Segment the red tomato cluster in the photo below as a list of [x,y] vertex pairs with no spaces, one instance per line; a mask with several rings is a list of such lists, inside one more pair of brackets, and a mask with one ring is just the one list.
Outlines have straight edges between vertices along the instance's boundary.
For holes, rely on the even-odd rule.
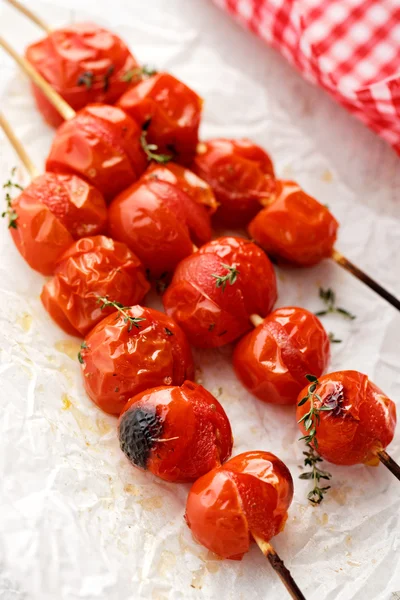
[[270,255],[275,258],[300,267],[306,267],[318,264],[322,259],[331,257],[337,233],[338,223],[326,207],[304,192],[296,182],[276,181],[272,199],[268,205],[256,215],[249,225],[248,230],[250,236]]
[[193,170],[211,186],[220,205],[217,214],[219,222],[228,227],[243,227],[255,216],[262,206],[270,197],[270,190],[274,177],[274,170],[271,160],[264,150],[247,139],[237,140],[215,139],[199,144],[193,166]]
[[[113,104],[129,86],[126,76],[140,67],[123,41],[113,33],[93,23],[76,23],[54,31],[43,39],[29,46],[26,50],[26,58],[74,110],[80,110],[90,103],[97,102]],[[42,92],[34,84],[33,89],[38,108],[48,123],[55,127],[60,126],[62,119],[58,112]]]
[[221,405],[210,393],[201,386],[186,380],[181,387],[157,387],[141,393],[131,398],[124,408],[119,420],[119,436],[121,448],[134,466],[150,471],[162,479],[173,482],[185,482],[192,481],[225,462],[231,454],[233,440],[229,420]]
[[234,368],[238,377],[249,391],[265,402],[276,404],[294,404],[300,391],[304,387],[305,376],[310,373],[318,377],[326,370],[330,357],[330,344],[328,336],[319,320],[315,315],[304,309],[296,307],[284,307],[276,310],[266,317],[260,325],[243,337],[236,347],[233,359]]
[[163,298],[163,302],[166,312],[178,322],[187,335],[191,344],[202,348],[218,347],[234,340],[251,328],[250,315],[255,314],[265,316],[270,312],[276,300],[277,295],[275,274],[272,265],[264,253],[252,243],[242,238],[230,237],[223,237],[209,243],[180,263],[176,269],[172,281]]
[[103,196],[97,189],[87,183],[79,177],[72,175],[47,173],[36,178],[12,202],[12,207],[16,217],[16,227],[10,228],[11,234],[19,252],[31,267],[44,275],[49,275],[53,273],[57,262],[63,253],[73,244],[74,240],[90,235],[95,235],[101,233],[105,230],[107,219],[107,210]]
[[116,310],[112,307],[101,308],[99,297],[111,298],[125,306],[132,306],[142,301],[150,287],[146,279],[144,269],[138,258],[123,244],[103,236],[84,238],[72,245],[58,261],[53,278],[44,285],[41,298],[46,309],[59,326],[69,334],[85,336],[100,321],[111,312]]
[[196,151],[202,106],[203,102],[197,94],[183,83],[168,73],[159,73],[139,83],[120,98],[117,104],[122,109],[142,127],[148,123],[147,132],[147,138],[148,142],[157,146],[159,152],[170,154],[178,162],[189,165]]
[[[393,439],[396,422],[396,408],[394,403],[365,375],[359,372],[350,370],[331,373],[320,378],[315,391],[314,403],[317,409],[325,408],[319,413],[320,418],[316,425],[316,437],[318,441],[318,453],[325,459],[335,464],[344,465],[353,465],[359,463],[374,465],[380,464],[377,452],[386,448]],[[297,407],[297,417],[299,421],[301,432],[306,433],[304,422],[302,418],[310,409],[310,400]],[[298,402],[307,395],[307,387],[299,393]]]
[[196,481],[189,492],[186,508],[186,520],[196,540],[207,548],[221,557],[240,560],[249,549],[252,533],[267,542],[283,529],[287,516],[287,512],[293,497],[293,482],[289,470],[275,455],[267,452],[254,451],[241,454],[231,459],[223,465],[214,469]]
[[[54,277],[43,286],[42,302],[53,319],[69,334],[85,336],[79,355],[86,394],[104,411],[119,416],[118,431],[121,448],[133,465],[170,482],[195,481],[187,500],[186,519],[195,539],[223,558],[240,559],[248,551],[252,536],[266,542],[283,529],[293,494],[293,481],[287,468],[275,455],[261,451],[247,452],[229,460],[233,442],[230,423],[224,409],[210,393],[194,382],[194,366],[189,343],[202,348],[218,347],[243,337],[237,344],[233,360],[236,373],[247,389],[266,403],[293,404],[298,396],[298,419],[310,449],[335,464],[376,463],[378,453],[392,441],[396,419],[395,405],[366,376],[352,370],[324,375],[330,356],[329,338],[317,317],[303,308],[287,307],[271,311],[278,296],[274,270],[262,247],[271,257],[300,266],[311,266],[332,255],[338,224],[328,210],[293,182],[276,180],[270,156],[249,140],[216,139],[197,143],[203,101],[195,92],[167,72],[142,79],[143,72],[120,38],[93,24],[78,24],[56,31],[27,50],[28,59],[78,113],[58,129],[46,165],[48,173],[34,180],[8,207],[12,235],[21,254],[34,269]],[[171,284],[162,298],[166,314],[139,305],[150,287],[144,274]],[[255,243],[230,235],[212,240],[211,217],[215,212],[217,221],[224,226],[246,226]],[[59,123],[53,107],[37,88],[33,89],[40,109],[50,124]],[[305,376],[314,383],[301,392]],[[251,332],[252,322],[262,318],[262,323]],[[111,238],[101,235],[107,226]],[[103,196],[110,202],[108,214]]]

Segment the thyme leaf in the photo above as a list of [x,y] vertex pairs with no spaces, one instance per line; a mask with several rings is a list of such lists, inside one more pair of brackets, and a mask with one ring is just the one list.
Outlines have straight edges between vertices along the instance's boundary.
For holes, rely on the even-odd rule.
[[157,153],[158,149],[157,145],[152,143],[148,143],[147,139],[148,129],[150,125],[151,120],[149,120],[142,126],[142,132],[140,140],[141,145],[147,157],[148,161],[154,160],[156,162],[160,164],[165,164],[172,160],[173,156],[170,154]]
[[141,66],[143,67],[137,67],[129,70],[121,76],[121,80],[128,83],[142,81],[140,80],[146,79],[156,74],[157,74],[157,70],[154,69],[146,65]]
[[345,319],[353,320],[357,317],[345,309],[341,307],[336,306],[336,296],[334,292],[331,288],[325,289],[321,287],[319,289],[319,296],[322,300],[326,306],[326,309],[315,312],[315,315],[319,317],[332,313],[341,314]]
[[228,282],[232,286],[237,280],[237,278],[240,273],[234,265],[228,265],[221,262],[222,267],[228,271],[227,275],[222,276],[217,274],[212,274],[212,277],[216,279],[216,288],[222,288],[222,291],[224,291]]
[[145,320],[144,318],[140,317],[133,317],[129,315],[125,310],[130,308],[125,306],[122,303],[114,301],[109,300],[108,297],[103,297],[99,296],[97,301],[101,306],[101,311],[106,307],[114,307],[123,317],[124,323],[128,325],[128,332],[130,332],[133,327],[140,328],[139,323]]

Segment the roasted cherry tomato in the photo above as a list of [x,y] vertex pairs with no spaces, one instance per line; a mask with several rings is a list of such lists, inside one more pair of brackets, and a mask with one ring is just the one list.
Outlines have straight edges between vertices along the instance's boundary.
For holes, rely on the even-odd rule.
[[304,192],[297,183],[288,181],[276,181],[275,185],[274,198],[268,206],[258,213],[249,225],[248,230],[250,235],[270,256],[300,267],[308,267],[316,264],[323,259],[331,257],[337,233],[338,223],[326,207]]
[[207,244],[181,262],[177,267],[171,283],[163,297],[163,302],[166,312],[178,322],[187,335],[191,345],[204,348],[221,346],[234,340],[251,328],[250,315],[255,314],[265,316],[270,312],[277,298],[276,278],[272,265],[263,251],[246,239],[233,237],[222,237]]
[[[378,452],[386,448],[393,439],[396,422],[396,406],[366,375],[356,371],[347,370],[331,373],[319,378],[313,397],[313,402],[316,409],[323,409],[318,412],[319,420],[314,421],[316,432],[315,437],[318,444],[318,453],[329,462],[340,465],[353,465],[359,463],[374,465],[379,464]],[[310,409],[310,397],[306,402],[297,408],[297,418],[299,422]],[[297,397],[299,402],[309,394],[309,388],[305,387]],[[302,432],[306,434],[304,419],[298,424]]]
[[310,312],[302,308],[294,307],[278,308],[267,316],[261,324],[241,339],[235,349],[233,363],[237,376],[248,390],[265,402],[277,404],[294,404],[300,391],[304,387],[305,376],[311,373],[318,377],[326,370],[330,357],[330,345],[329,338],[318,318]]
[[213,214],[217,209],[218,205],[211,187],[203,180],[192,171],[184,167],[173,162],[169,162],[166,164],[159,164],[152,162],[142,177],[142,179],[148,180],[152,180],[156,179],[167,182],[174,185],[191,197],[193,201],[197,204],[203,205],[207,210],[209,214]]
[[54,277],[45,284],[41,296],[44,306],[51,316],[62,329],[72,335],[86,335],[93,327],[110,313],[115,311],[115,308],[106,306],[102,309],[99,297],[110,298],[124,306],[131,306],[141,302],[150,287],[145,277],[144,269],[138,258],[123,244],[103,236],[82,238],[70,247],[63,255],[57,264]]
[[147,159],[140,143],[141,131],[135,122],[119,108],[103,104],[91,104],[77,113],[75,117],[61,125],[57,131],[46,164],[46,170],[61,173],[75,173],[87,180],[101,191],[107,200],[111,200],[115,195],[137,180],[147,166]]
[[31,267],[45,275],[53,274],[58,259],[76,239],[89,235],[95,235],[104,231],[107,219],[107,210],[104,199],[100,192],[77,176],[47,173],[34,179],[12,203],[12,208],[16,215],[15,228],[10,228],[13,239],[20,253]]
[[177,324],[163,313],[149,308],[134,306],[111,314],[100,322],[86,337],[80,353],[80,358],[85,388],[89,396],[100,408],[109,413],[119,415],[128,400],[133,396],[147,389],[161,385],[180,385],[187,379],[194,379],[194,367],[190,347],[183,332]]
[[185,164],[189,164],[195,155],[203,101],[196,93],[183,83],[168,73],[159,73],[139,83],[124,94],[119,100],[117,105],[129,114],[138,124],[141,128],[147,123],[147,141],[152,144],[156,144],[158,148],[157,152],[170,153],[176,161]]
[[210,550],[223,558],[240,560],[249,549],[252,533],[266,542],[283,530],[287,516],[287,512],[293,497],[293,482],[289,471],[283,462],[272,453],[261,451],[254,451],[241,454],[231,459],[223,465],[204,475],[194,483],[189,493],[186,509],[186,520],[196,540]]
[[140,259],[153,277],[158,278],[162,276],[165,279],[172,274],[178,262],[193,252],[193,243],[200,246],[211,238],[210,217],[205,207],[197,202],[180,187],[180,180],[175,184],[158,178],[155,173],[150,173],[116,197],[109,207],[109,232],[112,237],[125,243]]
[[[111,32],[93,23],[76,23],[52,32],[45,38],[29,46],[26,51],[26,58],[74,110],[78,110],[90,103],[97,102],[112,104],[129,88],[129,75],[137,69],[139,72],[138,64],[122,40]],[[49,124],[56,127],[63,121],[58,112],[39,89],[34,84],[33,89],[39,110]]]
[[230,424],[227,415],[215,397],[201,386],[186,380],[181,387],[157,387],[138,394],[129,400],[120,417],[118,429],[121,448],[133,465],[142,469],[148,470],[162,479],[173,482],[187,482],[195,480],[212,469],[219,466],[228,459],[231,453],[233,440]]
[[203,142],[198,145],[197,153],[192,167],[195,172],[211,186],[220,205],[216,215],[220,223],[230,227],[244,226],[262,209],[262,202],[270,199],[270,192],[271,182],[274,178],[274,172],[271,160],[264,150],[247,139],[238,140],[220,139],[215,139],[207,142]]

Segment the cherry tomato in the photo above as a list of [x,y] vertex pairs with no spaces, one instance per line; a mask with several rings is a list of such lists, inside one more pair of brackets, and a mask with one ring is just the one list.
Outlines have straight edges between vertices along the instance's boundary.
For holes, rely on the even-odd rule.
[[[318,445],[318,453],[329,462],[340,465],[353,465],[359,463],[374,465],[380,464],[377,452],[387,447],[393,439],[396,422],[396,408],[394,403],[365,375],[357,371],[348,370],[327,374],[319,379],[315,392],[320,397],[313,395],[313,401],[316,408],[322,407],[326,409],[318,412],[321,421],[316,423],[316,437]],[[296,416],[299,421],[310,409],[310,400],[307,400],[302,406],[298,406]],[[298,402],[308,394],[308,386],[299,393]],[[301,431],[305,434],[304,420],[299,425]]]
[[163,297],[165,311],[180,324],[192,345],[204,348],[221,346],[234,340],[251,329],[250,315],[255,314],[265,316],[270,312],[277,298],[276,279],[273,267],[263,251],[246,239],[233,237],[222,237],[207,244],[195,253],[183,260],[177,267],[171,283]]
[[111,200],[115,195],[137,180],[147,166],[147,160],[140,141],[141,131],[135,122],[119,108],[103,104],[91,104],[78,112],[74,118],[63,123],[57,131],[46,164],[46,170],[59,173],[76,173],[88,181],[102,192],[107,200]]
[[141,179],[147,180],[158,179],[175,185],[193,199],[196,203],[204,206],[210,215],[214,213],[217,209],[218,205],[211,187],[203,180],[192,171],[184,167],[173,162],[169,162],[166,164],[159,164],[152,162]]
[[214,139],[207,142],[200,143],[192,167],[195,172],[211,186],[220,205],[217,213],[218,221],[228,227],[246,226],[249,221],[261,210],[263,201],[269,199],[271,183],[275,177],[272,163],[266,152],[249,140]]
[[[194,379],[194,367],[190,347],[183,332],[177,324],[163,313],[149,308],[135,306],[124,310],[124,314],[116,312],[103,319],[85,338],[80,355],[85,389],[91,399],[106,412],[119,415],[128,400],[133,396],[147,389],[161,385],[180,385],[187,379]],[[137,319],[135,326],[130,322],[127,317]]]
[[[52,32],[45,38],[29,46],[26,51],[26,58],[74,110],[80,110],[89,103],[98,102],[113,104],[130,86],[129,82],[125,81],[123,76],[138,68],[138,64],[122,40],[111,32],[93,23],[76,23]],[[62,119],[58,112],[38,88],[34,84],[33,89],[38,108],[47,122],[54,127],[60,126]]]
[[131,398],[124,408],[119,421],[118,429],[121,448],[133,465],[142,469],[148,470],[162,479],[172,482],[184,482],[193,481],[205,473],[225,462],[231,453],[233,442],[231,428],[227,415],[217,400],[201,386],[186,380],[181,387],[157,387],[143,392]]
[[283,261],[302,267],[313,266],[323,259],[331,256],[337,233],[338,223],[326,207],[304,192],[295,182],[285,181],[276,181],[275,186],[274,198],[268,206],[258,213],[249,225],[248,230],[250,236],[265,249],[268,254]]
[[190,195],[181,189],[179,181],[175,185],[159,178],[151,173],[117,196],[111,204],[109,210],[109,232],[112,237],[125,243],[140,259],[153,277],[165,277],[172,274],[178,262],[193,252],[193,243],[199,246],[211,238],[210,218],[205,207],[195,202]]
[[150,287],[145,277],[144,269],[138,258],[123,244],[103,236],[82,238],[70,247],[58,261],[54,277],[44,285],[41,297],[44,306],[50,315],[63,330],[72,335],[85,335],[108,314],[116,310],[111,307],[100,308],[99,297],[107,297],[127,307],[141,302]]
[[107,211],[104,199],[99,191],[77,176],[46,173],[34,179],[12,203],[12,207],[16,214],[16,228],[9,229],[19,252],[30,266],[44,275],[49,275],[53,273],[58,259],[76,239],[89,235],[95,235],[102,232],[105,228],[107,219]]
[[147,131],[147,141],[152,144],[156,144],[158,148],[157,152],[172,154],[176,161],[185,164],[189,164],[195,155],[203,101],[196,93],[183,83],[168,73],[159,73],[139,83],[124,94],[116,104],[135,120],[141,128],[150,121]]
[[261,324],[241,339],[235,349],[233,362],[236,374],[246,388],[263,401],[276,404],[294,404],[300,391],[303,388],[306,374],[313,374],[318,377],[326,370],[330,357],[330,345],[329,338],[318,318],[307,310],[296,307],[286,307],[277,309],[267,316]]
[[223,558],[240,560],[250,547],[251,535],[255,534],[266,542],[283,530],[287,516],[287,512],[293,497],[293,482],[289,471],[283,462],[272,453],[261,451],[253,451],[241,454],[231,459],[220,467],[214,469],[196,481],[189,492],[186,508],[186,521],[195,539],[207,548]]

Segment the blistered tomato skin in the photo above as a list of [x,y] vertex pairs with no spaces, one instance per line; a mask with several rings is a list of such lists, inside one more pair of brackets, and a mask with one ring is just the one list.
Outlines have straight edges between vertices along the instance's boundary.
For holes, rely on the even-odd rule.
[[274,177],[273,165],[267,153],[248,139],[235,140],[223,139],[214,139],[199,144],[196,156],[192,166],[194,171],[211,186],[220,205],[216,215],[218,222],[227,227],[244,227],[261,210],[263,201],[267,201],[270,197],[270,187]]
[[330,361],[330,344],[328,335],[317,317],[307,310],[297,307],[284,307],[274,311],[264,319],[263,323],[247,334],[240,340],[235,349],[233,359],[234,369],[239,379],[246,388],[257,397],[265,402],[276,404],[295,404],[300,390],[304,387],[305,375],[312,374],[319,378],[325,371]]
[[116,309],[108,307],[101,308],[98,297],[106,297],[125,306],[132,306],[142,301],[150,286],[146,279],[144,268],[137,257],[123,244],[103,236],[95,236],[81,239],[70,247],[58,261],[53,278],[47,282],[43,288],[41,296],[44,307],[60,327],[69,334],[84,336],[99,322]]
[[57,262],[60,257],[75,240],[86,235],[95,235],[104,231],[107,219],[107,210],[103,196],[93,187],[77,176],[46,173],[34,179],[12,203],[13,209],[17,215],[16,228],[9,229],[20,253],[30,266],[44,275],[49,275],[53,273]]
[[331,257],[337,235],[338,223],[326,207],[304,192],[297,183],[288,181],[276,181],[273,199],[269,205],[257,214],[248,227],[249,235],[271,256],[281,261],[301,267],[308,267],[319,263],[322,259]]
[[73,173],[79,175],[97,188],[108,201],[139,178],[147,166],[147,160],[140,142],[141,131],[137,124],[119,108],[104,104],[90,104],[78,112],[74,118],[65,122],[57,129],[49,155],[46,162],[46,170],[58,173]]
[[224,465],[209,472],[194,483],[189,493],[186,508],[186,521],[195,539],[211,551],[223,558],[241,560],[244,554],[249,550],[252,532],[266,542],[283,530],[287,516],[287,512],[293,497],[293,482],[289,470],[274,454],[262,451],[254,451],[241,454],[227,461]]
[[147,131],[147,141],[158,146],[157,152],[172,154],[176,163],[189,164],[195,154],[198,141],[198,131],[200,123],[202,107],[202,100],[196,93],[183,83],[168,73],[158,73],[128,90],[119,100],[117,105],[135,120],[141,129],[146,122],[150,121]]
[[129,399],[144,390],[162,385],[181,385],[185,380],[194,378],[194,367],[190,347],[183,332],[177,324],[163,313],[149,308],[135,306],[125,310],[129,316],[144,319],[135,326],[130,327],[119,312],[114,312],[97,324],[86,337],[81,352],[82,361],[81,365],[85,389],[92,401],[105,411],[111,414],[119,415]]
[[120,417],[118,428],[121,449],[134,466],[149,471],[162,479],[172,482],[190,482],[225,462],[231,454],[233,440],[230,424],[227,416],[219,402],[203,387],[187,380],[181,387],[157,387],[138,394],[129,400]]
[[[377,452],[387,447],[393,439],[396,423],[396,408],[394,403],[365,375],[357,371],[341,371],[328,374],[320,378],[315,392],[322,400],[315,398],[314,403],[317,408],[321,406],[332,406],[332,410],[320,412],[320,424],[316,424],[316,436],[318,443],[318,453],[327,461],[340,465],[352,465],[360,463],[375,465],[379,464]],[[297,408],[297,420],[301,419],[310,409],[309,401]],[[307,395],[307,387],[299,393],[298,402]],[[304,433],[304,424],[299,423],[300,430]]]
[[[273,267],[263,251],[249,241],[242,238],[227,236],[208,243],[183,261],[177,266],[171,283],[163,297],[163,302],[166,312],[175,319],[186,333],[191,344],[198,347],[206,348],[222,346],[234,340],[251,329],[250,315],[255,314],[265,316],[270,312],[277,298],[276,279]],[[227,276],[228,271],[225,265],[237,268],[237,279],[232,285],[228,282],[225,287],[217,287],[217,277]]]
[[[41,40],[29,46],[26,51],[26,58],[74,110],[78,111],[89,103],[98,102],[113,104],[130,86],[129,82],[123,80],[123,75],[139,66],[127,47],[118,36],[94,23],[76,23],[54,31]],[[34,94],[39,109],[45,119],[51,126],[58,127],[62,122],[62,117],[40,90],[33,85]]]
[[178,262],[193,252],[193,243],[200,246],[211,238],[210,218],[205,206],[197,203],[184,191],[179,186],[154,176],[150,173],[116,197],[109,207],[109,232],[112,237],[125,243],[140,259],[149,271],[152,278],[171,276]]

